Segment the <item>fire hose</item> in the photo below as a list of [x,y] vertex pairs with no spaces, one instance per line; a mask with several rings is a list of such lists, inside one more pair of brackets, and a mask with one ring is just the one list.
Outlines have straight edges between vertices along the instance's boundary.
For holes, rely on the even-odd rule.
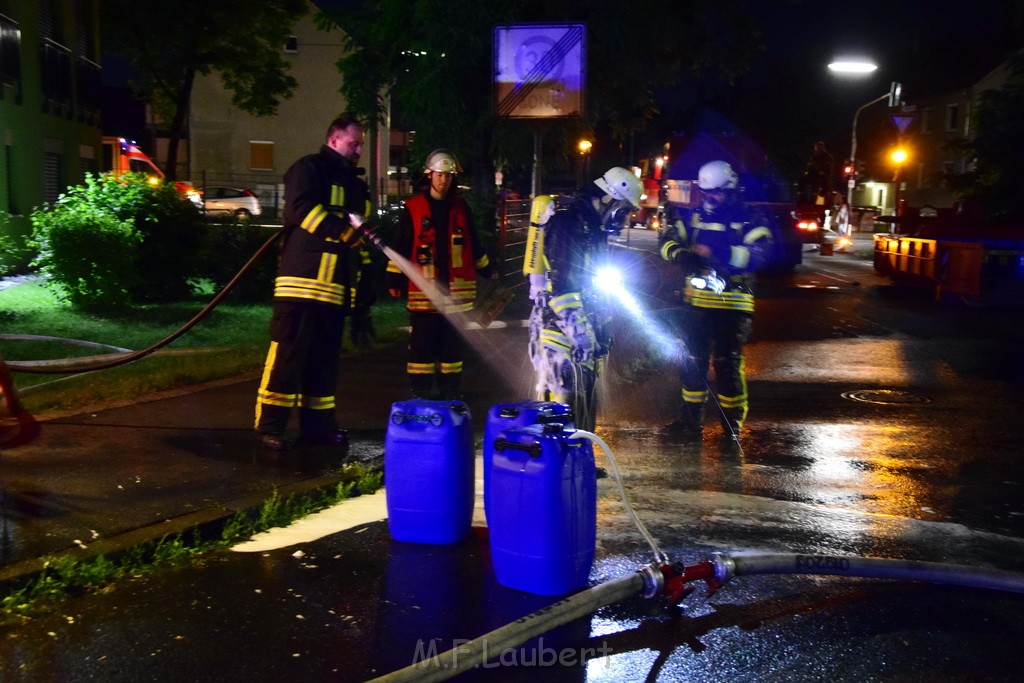
[[[273,234],[253,255],[224,287],[217,293],[205,307],[190,320],[171,334],[146,348],[118,356],[110,360],[92,364],[41,367],[25,363],[5,362],[8,369],[28,374],[64,374],[81,373],[112,368],[138,360],[149,355],[173,342],[191,329],[214,309],[259,259],[284,233],[286,228],[282,227]],[[352,223],[361,230],[365,238],[381,250],[387,250],[385,243],[374,232],[374,227],[364,218],[355,214],[349,214]]]
[[282,227],[273,234],[253,255],[236,274],[210,301],[205,307],[190,320],[170,335],[143,349],[125,354],[118,354],[116,358],[91,364],[41,367],[25,363],[6,362],[6,366],[11,370],[28,374],[68,374],[88,372],[107,369],[133,362],[149,355],[173,342],[191,329],[214,309],[253,265],[282,235],[286,229]]
[[670,562],[630,506],[612,450],[599,438],[590,432],[576,431],[572,437],[588,439],[598,445],[605,454],[629,515],[654,552],[655,561],[626,576],[614,578],[586,589],[450,650],[375,679],[382,683],[414,681],[421,683],[445,680],[499,658],[504,651],[520,646],[531,639],[610,605],[638,596],[649,599],[664,595],[667,607],[678,605],[697,588],[695,583],[702,581],[708,586],[708,598],[736,576],[781,574],[826,575],[924,582],[1024,594],[1024,574],[996,569],[988,569],[941,563],[848,556],[761,553],[730,555],[713,552],[708,560],[689,566]]

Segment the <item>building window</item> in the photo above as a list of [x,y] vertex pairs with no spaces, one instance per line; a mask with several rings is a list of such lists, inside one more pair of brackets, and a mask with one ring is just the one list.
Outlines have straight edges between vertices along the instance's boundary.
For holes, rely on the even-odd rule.
[[946,114],[946,123],[945,130],[948,132],[952,132],[956,130],[959,122],[959,104],[951,104],[947,105]]
[[96,175],[98,171],[95,158],[95,149],[88,145],[79,145],[79,152],[80,165],[79,172],[79,182],[83,183],[87,173]]
[[[21,61],[20,57],[21,33],[18,24],[0,14],[0,85],[4,84],[17,86],[21,80]],[[2,96],[2,90],[0,90],[0,96]]]
[[923,134],[929,134],[932,132],[931,127],[931,108],[921,108],[920,121],[920,132]]
[[51,152],[44,152],[44,158],[43,179],[44,199],[47,203],[51,204],[55,203],[59,195],[65,188],[61,182],[62,173],[61,164],[61,155]]
[[274,170],[274,143],[266,141],[250,141],[250,169],[255,170]]
[[14,176],[12,159],[13,147],[10,143],[4,146],[4,160],[5,180],[7,200],[7,212],[12,215],[20,215],[20,210],[14,190],[14,184],[13,180]]
[[298,49],[298,39],[296,35],[291,35],[287,37],[284,49],[284,52],[289,53],[297,53]]
[[95,20],[93,0],[75,0],[75,21],[76,25],[75,46],[75,55],[95,63],[101,61],[97,52],[97,40],[96,35],[98,31]]

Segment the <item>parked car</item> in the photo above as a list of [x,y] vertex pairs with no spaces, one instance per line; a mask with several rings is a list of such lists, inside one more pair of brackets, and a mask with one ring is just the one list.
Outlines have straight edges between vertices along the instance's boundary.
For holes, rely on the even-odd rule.
[[218,186],[209,186],[202,189],[198,189],[194,195],[190,197],[197,207],[211,215],[230,215],[241,220],[248,220],[260,215],[262,210],[257,196],[250,189]]

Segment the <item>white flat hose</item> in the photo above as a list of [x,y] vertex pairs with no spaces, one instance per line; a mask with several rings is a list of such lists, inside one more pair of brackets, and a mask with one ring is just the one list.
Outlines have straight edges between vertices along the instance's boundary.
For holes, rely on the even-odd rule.
[[490,660],[500,658],[502,652],[517,647],[532,638],[577,619],[586,616],[603,607],[640,594],[645,581],[638,572],[624,577],[617,578],[584,590],[547,607],[490,632],[456,648],[372,680],[381,683],[410,682],[425,683],[445,680],[485,663],[485,653]]

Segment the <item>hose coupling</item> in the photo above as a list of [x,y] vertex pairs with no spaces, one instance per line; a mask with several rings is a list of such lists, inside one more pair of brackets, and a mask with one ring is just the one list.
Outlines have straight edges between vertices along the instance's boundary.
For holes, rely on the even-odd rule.
[[732,579],[736,571],[736,565],[734,560],[728,556],[721,553],[716,552],[711,554],[709,562],[713,567],[714,572],[713,577],[715,581],[719,586],[723,585]]
[[636,571],[643,579],[643,587],[641,592],[641,596],[646,599],[651,599],[663,593],[665,585],[665,576],[663,572],[664,565],[661,566],[653,564],[645,565]]

